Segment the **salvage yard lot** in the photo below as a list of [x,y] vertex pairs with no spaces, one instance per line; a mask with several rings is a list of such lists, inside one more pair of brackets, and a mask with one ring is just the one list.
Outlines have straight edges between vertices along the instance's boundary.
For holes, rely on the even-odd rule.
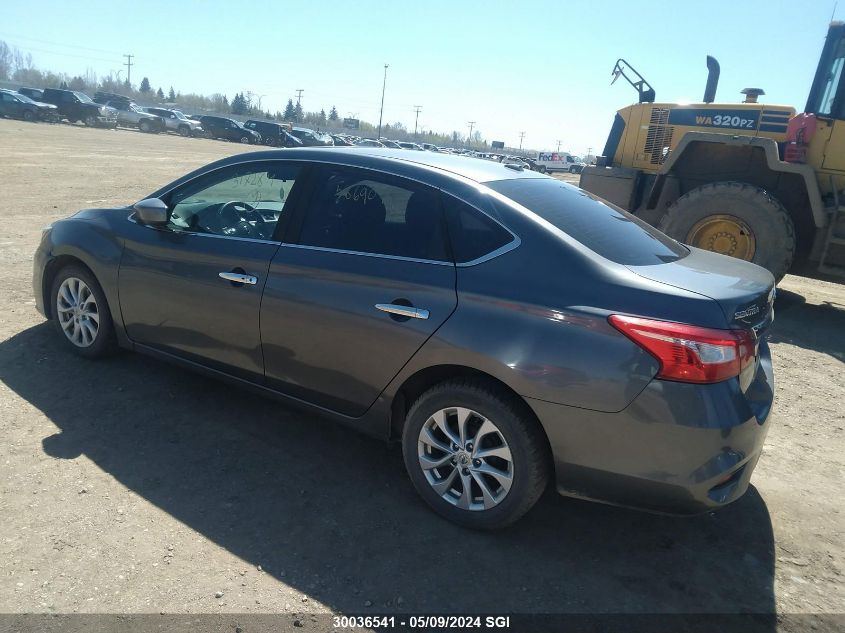
[[85,207],[130,204],[185,172],[216,159],[256,148],[210,140],[0,120],[0,466],[0,612],[265,613],[509,612],[730,612],[831,613],[843,611],[845,422],[845,286],[790,275],[781,283],[772,338],[777,394],[766,446],[746,497],[719,512],[686,519],[652,515],[547,495],[521,523],[501,533],[476,534],[444,522],[422,505],[405,475],[399,450],[254,395],[138,355],[124,354],[102,363],[72,357],[35,310],[31,287],[32,257],[43,225]]

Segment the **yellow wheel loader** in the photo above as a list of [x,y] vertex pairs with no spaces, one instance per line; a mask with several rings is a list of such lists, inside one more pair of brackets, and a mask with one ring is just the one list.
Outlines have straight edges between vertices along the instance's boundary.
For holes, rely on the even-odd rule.
[[743,103],[714,103],[720,67],[713,57],[706,58],[709,74],[702,104],[655,103],[655,91],[644,78],[623,59],[618,60],[613,72],[615,82],[621,75],[638,91],[640,101],[617,112],[602,155],[581,173],[580,187],[631,212],[685,244],[752,261],[770,270],[779,281],[789,270],[817,268],[823,273],[845,275],[845,132],[845,22],[831,23],[804,113],[797,115],[793,107],[758,103],[763,90],[746,88]]

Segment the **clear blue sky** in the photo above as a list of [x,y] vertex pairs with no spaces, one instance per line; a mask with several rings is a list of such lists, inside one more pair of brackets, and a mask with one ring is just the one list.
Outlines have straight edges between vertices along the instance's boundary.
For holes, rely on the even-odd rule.
[[[525,146],[536,149],[564,148],[578,154],[603,146],[615,110],[635,100],[633,89],[621,80],[610,87],[610,72],[617,57],[624,57],[647,77],[661,100],[700,101],[706,77],[705,56],[712,53],[720,62],[722,71],[717,101],[738,101],[743,87],[762,87],[767,93],[763,100],[803,108],[835,0],[712,2],[527,0],[523,2],[488,0],[301,1],[145,0],[40,0],[34,2],[5,2],[0,5],[0,39],[33,55],[36,67],[81,75],[88,67],[100,76],[123,68],[121,53],[134,53],[133,84],[148,76],[153,86],[200,93],[251,91],[263,97],[262,107],[281,110],[297,88],[303,89],[302,106],[308,111],[337,106],[339,113],[378,122],[384,63],[389,64],[384,112],[385,122],[399,121],[414,129],[413,105],[422,105],[420,122],[425,129],[466,134],[471,120],[486,139],[518,144],[520,131],[525,131]],[[845,20],[845,0],[840,0],[835,18]]]

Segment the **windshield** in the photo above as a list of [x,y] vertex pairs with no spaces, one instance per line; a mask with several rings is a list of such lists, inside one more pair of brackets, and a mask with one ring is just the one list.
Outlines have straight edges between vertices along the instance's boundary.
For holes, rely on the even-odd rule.
[[27,103],[33,104],[36,103],[36,102],[25,95],[21,94],[14,94],[13,97],[22,102]]
[[689,251],[680,244],[629,213],[573,186],[551,178],[505,180],[486,183],[489,187],[523,206],[604,258],[623,265],[646,265],[672,262],[686,256]]
[[73,94],[76,95],[79,100],[83,102],[93,103],[93,101],[89,96],[84,93],[76,91],[74,91]]
[[172,111],[178,119],[183,120],[187,120],[187,118],[181,111],[175,110],[173,111]]

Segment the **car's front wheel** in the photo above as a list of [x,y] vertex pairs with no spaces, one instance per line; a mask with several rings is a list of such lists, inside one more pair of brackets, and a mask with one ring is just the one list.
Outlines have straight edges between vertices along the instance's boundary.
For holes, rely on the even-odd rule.
[[456,380],[439,384],[423,394],[412,406],[407,416],[402,438],[404,460],[410,477],[419,494],[435,511],[456,524],[475,529],[497,529],[513,523],[523,516],[538,500],[548,481],[550,463],[548,445],[536,420],[514,397],[482,382],[470,380]]
[[52,301],[51,310],[55,327],[75,352],[85,357],[94,358],[108,355],[117,349],[113,324],[105,296],[98,282],[89,271],[80,266],[72,265],[62,269],[53,280],[51,295]]
[[36,117],[34,112],[30,110],[26,110],[23,114],[23,119],[28,122],[30,122],[34,121]]

